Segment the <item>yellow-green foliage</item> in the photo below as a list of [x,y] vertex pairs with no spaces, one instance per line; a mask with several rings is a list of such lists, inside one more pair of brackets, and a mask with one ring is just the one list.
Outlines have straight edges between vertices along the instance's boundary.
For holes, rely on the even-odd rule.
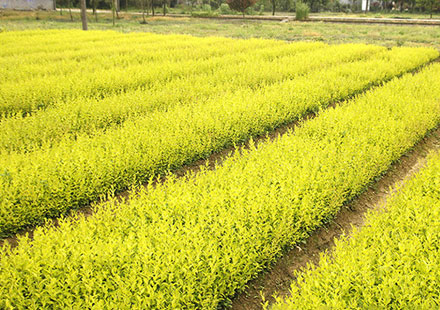
[[[0,80],[6,80],[0,86],[0,115],[8,115],[19,112],[24,113],[29,113],[52,104],[72,98],[96,96],[100,97],[112,92],[118,92],[141,87],[147,87],[155,83],[162,83],[174,78],[216,69],[217,61],[210,58],[252,49],[259,49],[267,47],[277,50],[278,46],[285,54],[294,53],[298,50],[317,48],[325,44],[314,44],[300,43],[297,49],[288,44],[267,40],[250,40],[242,41],[220,38],[198,38],[186,36],[176,36],[138,35],[127,35],[120,40],[106,40],[104,48],[98,45],[86,46],[79,50],[66,50],[62,41],[57,44],[63,47],[59,55],[49,63],[40,61],[48,52],[20,55],[19,51],[12,57],[19,58],[23,65],[19,65],[7,57],[2,62],[4,73],[0,75]],[[31,46],[27,50],[39,50],[37,45]],[[67,41],[69,31],[65,33]],[[35,62],[40,65],[35,66]]]
[[[216,70],[191,76],[186,78],[179,78],[145,89],[131,91],[121,95],[108,96],[104,99],[76,100],[44,110],[38,111],[27,117],[19,115],[5,120],[0,124],[0,151],[16,151],[33,149],[47,142],[51,145],[64,136],[69,135],[75,138],[78,133],[95,134],[97,130],[104,129],[120,124],[127,118],[135,118],[155,110],[168,110],[174,106],[198,102],[204,102],[220,94],[224,96],[242,92],[250,89],[256,91],[263,86],[265,86],[306,74],[317,69],[322,69],[336,64],[382,56],[386,53],[384,48],[364,45],[342,45],[327,47],[321,45],[297,44],[289,47],[291,55],[282,56],[287,50],[283,46],[283,50],[271,48],[237,53],[220,58],[216,66]],[[286,66],[286,63],[296,63],[294,67]],[[210,58],[211,64],[218,61]],[[274,54],[275,49],[278,53]]]
[[[215,309],[232,295],[281,253],[282,249],[303,239],[314,229],[333,216],[343,204],[357,195],[430,130],[440,123],[440,88],[436,87],[440,73],[440,64],[435,64],[415,75],[407,75],[333,109],[323,111],[314,119],[305,122],[293,132],[289,132],[273,142],[267,142],[235,155],[214,170],[203,171],[198,175],[176,180],[172,178],[154,188],[142,189],[127,202],[119,203],[112,201],[98,207],[95,215],[86,219],[82,217],[61,221],[59,228],[37,228],[33,241],[23,238],[17,248],[0,250],[0,306],[4,308],[32,308],[167,309]],[[233,110],[228,116],[232,117],[238,112]]]
[[[5,119],[0,123],[0,236],[5,236],[23,227],[41,222],[44,218],[61,214],[72,208],[80,207],[110,192],[119,191],[226,147],[263,133],[280,125],[297,119],[309,111],[313,111],[415,68],[438,56],[438,52],[430,49],[396,48],[388,51],[380,47],[360,45],[329,46],[319,43],[280,44],[262,40],[245,41],[213,38],[205,39],[174,36],[174,45],[173,54],[178,55],[184,44],[198,46],[195,52],[188,52],[187,59],[168,63],[158,55],[161,64],[151,71],[153,64],[148,65],[139,75],[116,66],[120,72],[117,79],[95,73],[94,79],[87,81],[79,79],[69,88],[58,87],[69,96],[78,99],[69,101],[57,92],[48,91],[50,97],[33,97],[33,92],[24,92],[23,96],[40,103],[58,95],[59,102],[44,104],[47,108],[27,117],[17,116]],[[119,95],[109,95],[125,81],[131,86],[149,77],[156,84]],[[83,89],[96,90],[95,81],[109,85],[102,89],[105,99],[85,99]],[[40,89],[42,94],[49,88],[32,85],[33,90]],[[230,46],[230,55],[225,55],[225,44]],[[194,59],[206,56],[205,63]],[[12,92],[19,93],[21,88],[17,86]],[[220,58],[210,57],[219,53],[223,54]],[[254,49],[248,53],[240,52],[247,49]]]
[[[272,309],[438,309],[440,305],[440,253],[439,249],[440,239],[440,153],[431,157],[427,167],[423,170],[387,203],[386,210],[372,213],[367,218],[367,225],[354,233],[350,239],[344,238],[338,242],[331,258],[328,254],[322,258],[319,266],[316,270],[309,269],[298,276],[298,285],[292,284],[292,296],[285,301],[281,301]],[[432,86],[438,88],[438,82]]]

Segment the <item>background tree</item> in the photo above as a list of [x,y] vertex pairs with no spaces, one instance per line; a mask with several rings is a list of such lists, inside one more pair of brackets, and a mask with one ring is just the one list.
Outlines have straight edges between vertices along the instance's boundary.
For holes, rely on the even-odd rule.
[[145,17],[146,13],[148,16],[149,8],[149,1],[147,0],[139,0],[142,11],[142,20],[141,24],[147,24],[147,22]]
[[243,15],[244,18],[245,14],[245,10],[255,4],[257,0],[226,0],[226,2],[232,10],[235,10],[241,12]]
[[87,22],[86,7],[86,0],[80,0],[81,16],[82,25],[82,29],[86,31],[87,30],[88,30]]
[[272,7],[272,15],[275,15],[276,6],[277,4],[277,0],[270,0]]
[[112,21],[114,27],[115,25],[115,19],[120,19],[119,14],[119,0],[110,0],[112,15]]
[[431,18],[433,17],[433,13],[434,9],[437,10],[440,8],[440,0],[418,0],[418,3],[424,10],[429,12]]
[[167,11],[168,1],[169,0],[162,0],[163,12],[163,16],[165,16]]
[[190,5],[190,11],[191,13],[196,5],[197,5],[198,1],[199,0],[188,0],[188,2]]
[[150,1],[152,16],[155,16],[155,8],[157,4],[157,0],[152,0]]
[[[70,0],[68,0],[68,7],[71,21],[73,21],[73,17],[71,9],[72,9],[72,1]],[[85,30],[87,30],[86,28]]]
[[293,12],[295,9],[295,3],[299,1],[300,0],[278,0],[278,2],[277,7],[283,11],[284,12]]
[[115,15],[116,11],[115,0],[110,0],[111,2],[112,19],[112,23],[114,27],[115,25]]
[[92,0],[93,15],[95,16],[95,20],[96,22],[98,21],[97,6],[97,0]]
[[416,4],[416,0],[409,0],[409,4],[411,13],[414,13],[415,6]]
[[323,8],[328,4],[329,0],[304,0],[304,4],[305,2],[309,7],[312,12],[317,12],[322,8]]

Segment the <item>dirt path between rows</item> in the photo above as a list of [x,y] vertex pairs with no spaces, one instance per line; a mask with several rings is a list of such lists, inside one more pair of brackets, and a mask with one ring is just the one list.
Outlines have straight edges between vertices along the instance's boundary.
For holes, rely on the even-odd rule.
[[269,304],[274,302],[274,294],[281,297],[288,296],[291,284],[296,280],[295,273],[310,264],[317,264],[321,253],[333,250],[335,238],[340,237],[344,232],[349,235],[353,227],[363,227],[365,216],[367,211],[384,207],[391,194],[395,192],[398,187],[409,179],[423,167],[427,160],[427,156],[430,152],[440,150],[440,126],[424,138],[410,151],[391,167],[385,175],[377,182],[373,184],[362,194],[357,198],[343,207],[334,220],[318,229],[306,240],[306,244],[302,244],[293,248],[279,259],[270,269],[248,284],[248,288],[233,299],[231,310],[250,310],[263,309],[262,300],[262,295]]

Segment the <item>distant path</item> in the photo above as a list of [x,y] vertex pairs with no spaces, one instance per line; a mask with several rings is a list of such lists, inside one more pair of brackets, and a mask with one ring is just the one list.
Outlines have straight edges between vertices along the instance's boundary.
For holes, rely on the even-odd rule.
[[409,25],[440,25],[440,19],[411,19],[389,18],[376,18],[354,17],[328,17],[314,16],[309,18],[310,21],[335,22],[340,23],[363,23],[384,24],[388,24]]
[[[421,25],[440,26],[440,19],[420,19],[388,18],[378,18],[356,17],[323,16],[310,16],[305,22],[317,22],[340,23],[376,24],[412,25]],[[220,15],[213,17],[196,17],[199,18],[209,18],[229,20],[256,20],[279,21],[295,21],[295,16],[279,15],[274,16],[246,15],[244,18],[240,15]],[[170,13],[165,16],[179,18],[183,17],[190,18],[190,14],[172,14]],[[121,11],[122,14],[141,15],[143,14],[140,12],[127,12]],[[109,10],[97,10],[98,13],[113,13]],[[159,11],[156,15],[158,17],[163,16]],[[72,11],[79,12],[79,9],[72,9]]]

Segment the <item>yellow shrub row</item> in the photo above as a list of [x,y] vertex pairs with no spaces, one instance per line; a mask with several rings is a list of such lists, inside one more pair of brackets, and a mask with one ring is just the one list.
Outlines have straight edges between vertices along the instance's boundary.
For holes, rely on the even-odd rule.
[[[285,301],[280,300],[272,309],[374,309],[438,309],[440,305],[440,253],[439,249],[440,239],[440,153],[432,156],[428,165],[387,203],[386,210],[369,214],[366,221],[366,226],[354,232],[350,239],[343,238],[337,242],[334,254],[322,257],[319,267],[315,270],[308,269],[303,273],[298,273],[298,283],[292,286],[291,296]],[[435,86],[439,81],[433,81]]]
[[204,157],[213,152],[263,133],[283,124],[298,119],[307,112],[317,110],[333,102],[350,96],[421,65],[438,56],[438,51],[426,49],[397,48],[366,60],[342,64],[274,84],[262,85],[258,92],[248,87],[236,92],[219,94],[205,101],[174,105],[166,109],[152,110],[141,117],[133,118],[119,126],[90,134],[80,134],[62,139],[53,146],[44,147],[28,153],[3,154],[0,158],[0,165],[3,175],[0,179],[0,235],[7,235],[25,226],[41,222],[45,217],[56,216],[72,208],[77,208],[95,200],[101,195],[122,190],[138,182],[142,182],[167,171]]
[[[68,136],[74,139],[80,134],[96,135],[98,131],[106,130],[122,123],[128,118],[136,118],[156,110],[168,110],[177,105],[196,104],[206,103],[219,97],[227,97],[247,91],[260,92],[261,88],[319,70],[324,70],[334,65],[338,66],[348,62],[372,58],[380,59],[389,57],[390,53],[382,48],[363,45],[339,45],[327,47],[297,44],[294,49],[290,48],[290,54],[283,56],[284,50],[275,56],[270,49],[255,53],[250,51],[231,54],[217,59],[212,58],[206,63],[210,66],[203,69],[203,64],[198,63],[198,71],[193,75],[175,78],[164,83],[156,83],[147,89],[128,91],[127,93],[108,96],[104,99],[80,99],[58,104],[51,108],[34,112],[30,117],[20,115],[3,120],[0,124],[0,153],[15,151],[28,151],[43,146],[53,146],[61,139]],[[163,70],[163,66],[159,65],[157,70]],[[162,81],[157,76],[155,82]]]
[[[436,64],[415,75],[406,75],[334,109],[323,111],[315,119],[304,122],[302,126],[272,142],[264,143],[234,156],[215,169],[182,179],[169,181],[156,187],[141,190],[127,202],[119,203],[112,201],[98,208],[95,216],[61,221],[58,229],[38,228],[32,242],[24,238],[16,249],[11,250],[7,247],[0,251],[0,306],[5,309],[21,308],[177,309],[216,309],[279,255],[283,249],[302,240],[315,228],[331,218],[345,202],[351,200],[430,130],[440,123],[440,88],[436,87],[440,73],[440,65]],[[258,118],[248,117],[238,108],[222,111],[237,122],[237,113],[255,126],[261,124]],[[115,154],[114,158],[104,157],[109,168],[119,164],[127,171],[133,168],[121,161],[128,158]],[[141,135],[135,151],[141,152],[147,136]],[[337,76],[353,82],[356,77],[341,71]],[[95,172],[97,165],[82,158],[81,162]],[[233,128],[234,123],[219,124],[218,128]],[[357,76],[372,67],[358,67]],[[418,261],[420,268],[429,269],[423,261]],[[398,245],[404,253],[407,249],[403,243]],[[197,143],[194,135],[188,145]],[[386,62],[373,68],[386,67]],[[63,174],[63,178],[68,179],[73,175]],[[85,177],[84,186],[91,179]],[[431,212],[432,216],[437,219],[438,214]],[[85,171],[75,170],[78,175]],[[203,132],[201,139],[209,132]]]
[[[131,53],[127,50],[120,56],[118,52],[118,43],[107,42],[108,61],[98,61],[94,62],[95,57],[100,59],[100,51],[90,59],[76,59],[78,55],[73,52],[63,57],[64,61],[59,61],[52,64],[43,64],[42,74],[38,73],[38,65],[35,70],[32,61],[24,62],[23,68],[4,69],[4,79],[8,81],[0,84],[0,116],[6,116],[15,113],[27,114],[39,109],[52,105],[58,102],[80,97],[105,96],[109,93],[119,92],[142,87],[150,87],[152,83],[160,84],[175,78],[214,70],[220,65],[234,66],[234,60],[230,63],[226,63],[230,58],[224,56],[254,50],[248,57],[266,58],[291,55],[303,51],[326,47],[320,43],[301,43],[288,45],[284,43],[279,46],[272,41],[262,40],[229,40],[226,48],[221,39],[214,38],[186,40],[184,36],[178,40],[171,41],[165,40],[155,48],[143,48],[136,45],[136,41],[132,42],[132,47],[135,51]],[[240,61],[244,56],[238,57],[235,62]],[[94,51],[85,50],[84,55]],[[70,68],[75,69],[71,71],[64,71]],[[12,75],[17,78],[7,78]],[[91,64],[87,70],[87,63]],[[80,60],[80,65],[75,65]],[[266,49],[272,47],[271,51]],[[137,46],[140,50],[136,51]]]
[[[173,61],[184,60],[188,58],[207,58],[211,56],[218,56],[243,51],[256,51],[266,48],[272,48],[274,53],[277,48],[284,48],[289,51],[293,45],[266,40],[246,40],[241,41],[228,39],[198,38],[187,38],[183,36],[144,35],[137,37],[131,37],[120,39],[113,39],[109,38],[99,43],[90,42],[83,47],[79,44],[66,50],[64,45],[69,45],[68,42],[61,42],[57,44],[64,49],[58,52],[52,51],[46,51],[24,55],[20,55],[18,51],[10,56],[0,58],[0,81],[17,81],[21,79],[56,74],[61,78],[65,75],[77,72],[92,72],[98,68],[104,69],[116,66],[129,66],[133,64],[150,63],[154,61]],[[310,47],[317,46],[326,46],[323,44],[309,44]],[[26,48],[26,52],[35,48],[35,46]],[[226,44],[229,48],[221,48]]]

